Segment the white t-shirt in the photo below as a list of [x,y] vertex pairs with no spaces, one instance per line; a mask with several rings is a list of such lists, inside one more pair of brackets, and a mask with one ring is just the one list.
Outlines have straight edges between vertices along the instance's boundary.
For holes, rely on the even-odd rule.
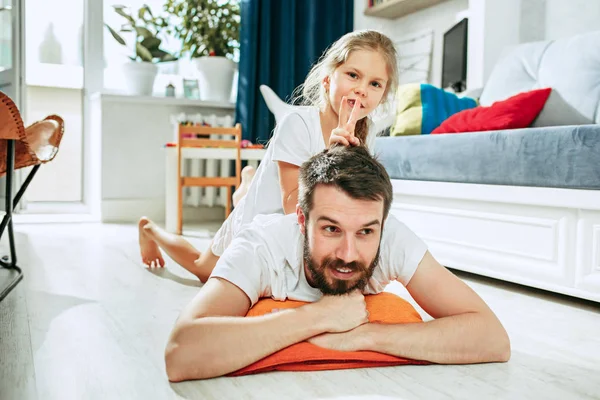
[[[262,161],[255,174],[247,193],[238,204],[213,238],[211,251],[220,257],[243,226],[251,222],[255,216],[266,214],[284,214],[279,176],[278,161],[290,163],[299,167],[312,156],[323,151],[326,147],[321,128],[319,109],[315,107],[299,107],[284,117],[277,125],[272,140]],[[373,151],[376,132],[369,132],[367,139],[367,145],[370,151]]]
[[[295,214],[283,215],[258,215],[251,224],[245,226],[233,240],[231,244],[219,259],[211,275],[227,280],[244,291],[253,306],[260,298],[267,297],[282,301],[286,299],[309,302],[319,301],[323,292],[310,286],[306,279],[303,263],[303,238]],[[384,226],[381,242],[379,263],[363,292],[365,294],[374,294],[382,292],[387,284],[396,279],[406,286],[412,277],[427,250],[426,244],[404,224],[396,219],[393,215],[389,215]]]
[[322,133],[318,107],[303,107],[285,116],[276,127],[273,138],[261,163],[257,170],[246,195],[238,204],[213,239],[212,252],[219,257],[229,245],[242,226],[251,222],[256,215],[267,214],[284,214],[278,166],[277,161],[282,161],[299,166],[313,156],[326,148]]

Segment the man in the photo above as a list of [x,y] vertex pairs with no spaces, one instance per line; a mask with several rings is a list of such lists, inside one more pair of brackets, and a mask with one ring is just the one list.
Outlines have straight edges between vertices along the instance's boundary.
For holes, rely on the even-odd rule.
[[[507,361],[510,356],[509,338],[498,319],[477,294],[437,262],[427,250],[426,245],[404,225],[388,214],[392,200],[391,182],[383,166],[373,159],[363,147],[335,147],[313,157],[301,167],[299,181],[299,203],[296,214],[260,216],[237,236],[220,259],[206,284],[182,313],[175,325],[166,349],[166,371],[171,381],[209,378],[228,374],[295,343],[306,340],[322,347],[345,351],[368,350],[409,358],[445,364]],[[380,293],[393,278],[400,281],[419,305],[436,320],[421,324],[384,324],[368,323],[364,294]],[[247,311],[262,297],[312,302],[296,309],[288,309],[258,317],[245,318]]]

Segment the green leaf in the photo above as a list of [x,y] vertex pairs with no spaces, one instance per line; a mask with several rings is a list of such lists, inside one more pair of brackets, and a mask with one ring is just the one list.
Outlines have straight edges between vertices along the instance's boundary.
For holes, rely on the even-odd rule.
[[155,50],[159,50],[158,49],[161,43],[161,39],[159,39],[155,37],[151,37],[144,39],[141,43],[142,45],[152,52]]
[[138,43],[140,42],[136,43],[136,52],[137,54],[143,61],[152,62],[152,55],[149,50],[140,43]]
[[133,19],[131,15],[130,15],[126,12],[123,10],[127,7],[121,6],[114,6],[115,12],[125,18],[133,24],[135,24],[135,20]]
[[155,18],[154,17],[149,6],[146,4],[144,4],[143,7],[147,11],[151,18]]
[[167,55],[169,54],[163,50],[157,49],[151,50],[149,49],[154,59],[155,58],[162,58]]
[[218,54],[233,58],[239,50],[240,8],[240,0],[165,0],[164,10],[179,21],[176,26],[170,26],[169,32],[181,41],[181,53],[189,55],[193,58],[208,54],[210,48]]
[[141,27],[135,26],[137,27],[134,27],[138,35],[144,37],[142,38],[146,39],[154,37],[154,34],[146,28],[145,27]]
[[153,57],[159,59],[159,63],[160,62],[174,61],[178,58],[162,50],[155,50],[151,52]]
[[178,58],[172,55],[167,53],[162,57],[161,57],[160,61],[163,62],[174,61]]
[[126,45],[126,43],[122,37],[114,30],[107,24],[105,24],[111,34],[116,41],[122,45]]

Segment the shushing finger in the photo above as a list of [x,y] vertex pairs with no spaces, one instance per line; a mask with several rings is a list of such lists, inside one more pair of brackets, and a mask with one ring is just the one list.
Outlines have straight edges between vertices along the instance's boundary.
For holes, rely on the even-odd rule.
[[347,129],[350,133],[354,133],[355,127],[357,122],[359,118],[359,114],[361,106],[361,102],[359,98],[356,98],[350,116],[347,123]]

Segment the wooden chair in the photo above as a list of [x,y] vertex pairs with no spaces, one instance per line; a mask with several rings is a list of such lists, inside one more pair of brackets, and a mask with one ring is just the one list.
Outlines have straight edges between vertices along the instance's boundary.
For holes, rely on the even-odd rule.
[[[238,188],[241,181],[241,149],[242,133],[241,124],[236,124],[236,126],[231,128],[188,125],[179,125],[177,139],[178,169],[178,200],[177,233],[181,235],[183,224],[183,187],[227,187],[227,200],[225,214],[226,219],[231,212],[232,204],[232,187]],[[224,159],[235,159],[235,175],[231,177],[193,177],[183,176],[182,169],[184,157],[182,153],[184,148],[195,148],[232,149],[231,156],[225,156]],[[209,135],[232,135],[233,139],[211,139]]]
[[[52,115],[25,128],[19,111],[13,101],[5,94],[0,91],[0,176],[5,176],[6,181],[5,200],[5,214],[0,224],[0,239],[7,227],[9,237],[10,257],[5,256],[0,259],[0,267],[12,271],[11,275],[0,280],[0,302],[20,282],[23,276],[22,270],[17,266],[17,260],[12,215],[15,208],[41,165],[50,161],[56,156],[64,131],[64,123],[61,117]],[[14,171],[18,169],[33,166],[30,172],[13,198],[13,185]]]

